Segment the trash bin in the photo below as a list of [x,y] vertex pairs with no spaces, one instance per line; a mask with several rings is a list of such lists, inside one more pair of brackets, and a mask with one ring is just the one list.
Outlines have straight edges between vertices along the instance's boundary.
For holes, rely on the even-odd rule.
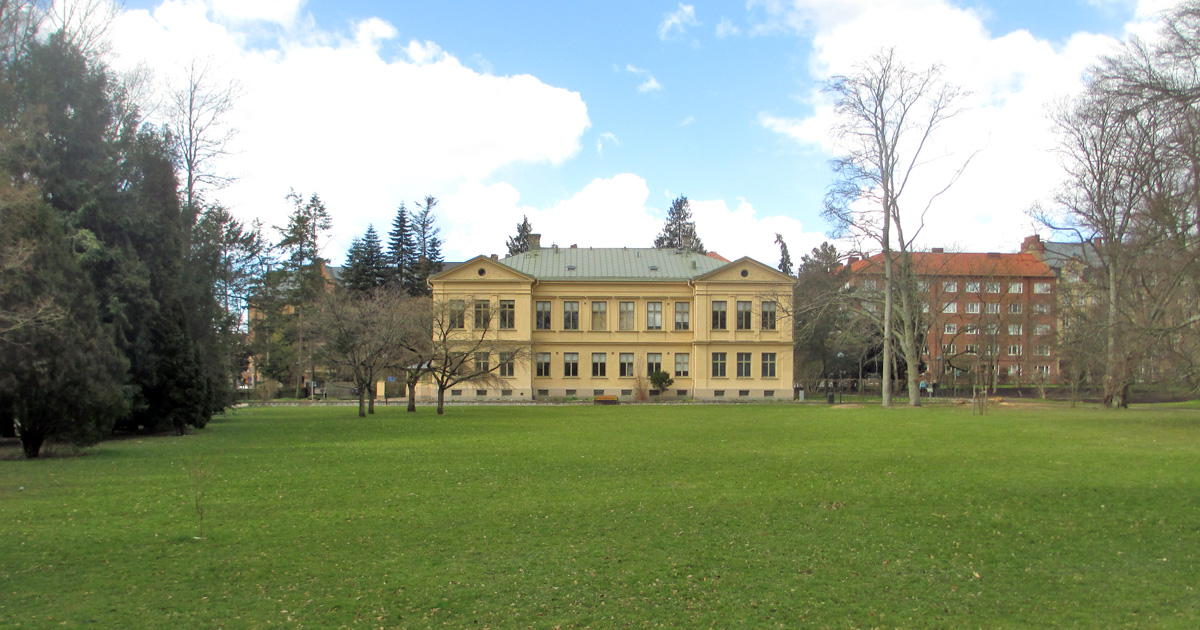
[[836,403],[835,402],[835,394],[833,391],[829,391],[828,393],[827,391],[827,403],[831,405]]
[[805,402],[805,391],[803,387],[800,387],[796,389],[796,393],[797,391],[796,397],[799,402]]

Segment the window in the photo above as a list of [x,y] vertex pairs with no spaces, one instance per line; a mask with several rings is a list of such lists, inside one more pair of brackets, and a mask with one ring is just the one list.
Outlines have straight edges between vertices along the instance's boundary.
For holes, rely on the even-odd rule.
[[991,335],[995,335],[999,334],[999,325],[995,323],[991,323],[986,325],[983,329],[985,334]]
[[1022,345],[1015,344],[1008,347],[1008,354],[1011,356],[1022,356]]
[[985,306],[985,314],[999,314],[1000,310],[1000,304],[996,303],[986,303]]
[[577,352],[563,352],[564,362],[564,377],[578,377],[578,364],[579,356]]
[[1011,314],[1023,314],[1023,305],[1020,303],[1010,303],[1007,311]]
[[473,324],[475,329],[487,329],[490,324],[490,301],[486,300],[475,300],[473,307]]
[[478,352],[474,354],[474,364],[476,373],[486,373],[490,371],[489,358],[489,354],[486,352]]
[[449,304],[449,328],[454,329],[460,329],[465,328],[465,305],[463,300],[451,300]]
[[1034,355],[1039,356],[1050,356],[1051,351],[1051,347],[1048,345],[1036,345],[1034,351]]
[[986,282],[985,285],[985,291],[988,293],[992,293],[996,294],[1000,293],[1000,282]]
[[981,304],[977,302],[969,302],[965,304],[965,312],[968,314],[979,314],[981,311]]
[[592,353],[592,377],[606,377],[606,361],[607,353]]
[[635,303],[631,301],[624,301],[619,303],[619,330],[628,331],[635,329]]
[[662,353],[647,353],[646,357],[647,365],[647,375],[662,371]]
[[499,305],[499,329],[515,329],[515,301],[511,300],[500,300]]
[[481,390],[476,390],[474,394],[478,397],[486,397],[487,395],[487,391],[488,390],[485,389]]
[[1019,375],[1021,370],[1019,365],[1009,365],[1007,369],[1007,373],[1011,376],[1015,376]]
[[738,377],[751,377],[751,353],[740,353],[736,353],[736,368]]
[[624,377],[630,377],[634,376],[634,357],[633,353],[619,353],[619,376]]
[[952,356],[956,354],[956,348],[955,344],[942,344],[941,347],[942,356]]
[[550,353],[537,353],[535,359],[536,376],[541,377],[547,377],[551,376],[551,357]]
[[712,304],[712,330],[725,330],[727,327],[726,317],[727,303],[724,301],[714,301]]
[[1047,294],[1051,292],[1051,283],[1047,282],[1035,282],[1033,285],[1033,292],[1036,294]]
[[973,335],[977,334],[978,329],[976,325],[972,324],[964,324],[963,329],[964,334]]
[[579,330],[579,301],[564,301],[563,306],[563,330]]
[[980,293],[981,283],[977,281],[969,281],[965,283],[965,291],[969,293]]
[[954,293],[958,291],[958,281],[944,281],[943,284],[943,291],[949,293]]
[[1020,324],[1009,324],[1008,327],[1008,335],[1021,335],[1023,331],[1023,326]]
[[736,330],[750,330],[752,319],[752,302],[746,301],[738,301],[736,304]]
[[1050,304],[1035,303],[1033,306],[1033,314],[1050,314]]
[[974,344],[966,344],[964,347],[964,352],[967,354],[977,354],[977,346]]
[[[865,311],[869,313],[875,313],[877,310],[877,305],[873,303],[865,302],[861,305]],[[926,307],[926,313],[927,311],[927,305]]]
[[714,352],[712,355],[712,377],[726,377],[726,353],[722,352]]
[[688,377],[690,370],[690,355],[687,353],[675,353],[675,368],[674,375],[677,377]]
[[676,302],[674,315],[675,319],[675,330],[689,330],[690,324],[690,303],[684,302]]
[[1023,284],[1020,282],[1013,282],[1008,284],[1008,293],[1013,294],[1019,294],[1023,292]]
[[958,331],[958,327],[956,323],[945,323],[943,329],[943,334],[951,335],[955,335]]
[[919,280],[917,283],[917,289],[922,292],[928,292],[930,287],[929,281],[923,280]]
[[1034,367],[1037,373],[1043,376],[1047,376],[1049,372],[1049,365],[1039,365]]
[[504,377],[510,377],[514,376],[514,353],[510,352],[505,353],[503,352],[499,354],[500,365],[499,363],[499,376]]
[[777,306],[775,301],[764,301],[761,306],[762,310],[761,317],[761,330],[776,330],[776,318]]
[[538,330],[551,330],[551,303],[548,301],[537,301],[535,307],[536,312],[535,327]]
[[741,397],[749,397],[750,393],[750,390],[739,390],[738,396]]
[[662,302],[647,302],[647,330],[661,330],[663,322]]
[[872,279],[867,280],[862,280],[860,284],[861,288],[868,291],[875,291],[877,288],[877,281]]
[[1043,335],[1047,335],[1051,334],[1051,326],[1047,324],[1037,324],[1034,328],[1034,334],[1039,336]]
[[957,302],[947,302],[943,304],[943,308],[942,312],[946,314],[952,314],[957,312]]
[[601,301],[593,301],[591,305],[592,311],[591,330],[596,331],[602,331],[607,330],[607,302]]
[[921,305],[922,313],[929,313],[930,311],[928,302],[922,300]]
[[776,353],[762,353],[761,358],[761,376],[764,378],[772,378],[776,377]]

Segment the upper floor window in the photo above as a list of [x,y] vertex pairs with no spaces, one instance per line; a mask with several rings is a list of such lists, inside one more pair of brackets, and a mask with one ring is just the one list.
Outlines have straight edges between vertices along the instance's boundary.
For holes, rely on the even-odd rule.
[[593,301],[591,305],[592,315],[591,326],[591,330],[596,331],[602,331],[607,330],[607,302],[603,301]]
[[475,329],[487,329],[490,325],[490,301],[486,300],[475,300],[473,306],[473,320]]
[[736,326],[737,330],[750,330],[752,325],[752,302],[746,301],[738,301],[736,304]]
[[955,335],[958,331],[958,327],[956,323],[945,323],[943,333],[947,335]]
[[776,330],[776,320],[777,306],[775,301],[764,301],[761,306],[762,310],[761,317],[761,330]]
[[565,301],[563,304],[563,330],[579,330],[579,301]]
[[1035,282],[1033,285],[1033,292],[1036,294],[1046,294],[1050,293],[1051,289],[1051,282]]
[[725,330],[727,327],[727,301],[712,301],[712,330]]
[[674,315],[675,319],[675,330],[689,330],[690,326],[690,303],[684,302],[676,302]]
[[631,301],[623,301],[619,303],[619,330],[626,331],[635,330],[635,303]]
[[985,306],[985,314],[999,314],[1000,310],[1000,303],[986,303]]
[[997,294],[1000,293],[1000,282],[985,282],[985,291],[988,293],[993,293]]
[[551,330],[551,303],[548,301],[537,301],[535,307],[535,328],[538,330]]
[[515,301],[511,300],[500,300],[499,317],[499,329],[515,329]]
[[943,284],[943,291],[949,293],[954,293],[958,291],[958,281],[944,281]]
[[873,279],[865,279],[860,282],[860,287],[864,290],[869,291],[873,291],[877,289],[877,281]]
[[449,303],[448,313],[449,317],[449,328],[454,329],[460,329],[465,328],[465,304],[463,300],[451,300]]
[[1008,335],[1021,335],[1023,331],[1023,326],[1020,324],[1010,324],[1008,327]]
[[1013,314],[1023,314],[1023,306],[1020,302],[1009,303],[1008,313]]
[[981,304],[978,302],[969,302],[965,304],[965,312],[968,314],[979,314],[981,311]]
[[957,313],[957,302],[944,302],[942,313],[948,314]]
[[969,293],[980,293],[981,283],[977,281],[969,281],[965,283],[965,291]]
[[1051,326],[1047,324],[1036,324],[1034,330],[1034,335],[1047,335],[1051,334]]
[[662,302],[647,302],[647,330],[662,330]]
[[1023,292],[1023,284],[1020,282],[1011,282],[1008,286],[1008,293],[1013,294],[1019,294]]
[[1034,303],[1033,306],[1033,312],[1036,314],[1050,314],[1050,305],[1043,303]]

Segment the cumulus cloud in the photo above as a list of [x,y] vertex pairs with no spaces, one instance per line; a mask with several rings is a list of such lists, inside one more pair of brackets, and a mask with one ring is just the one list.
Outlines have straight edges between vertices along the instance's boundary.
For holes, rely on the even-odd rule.
[[685,32],[687,27],[694,26],[698,24],[695,13],[695,9],[693,5],[685,5],[680,3],[677,10],[666,15],[658,28],[658,33],[661,40],[665,40],[674,35],[681,35]]
[[301,0],[211,0],[211,7],[216,15],[226,19],[246,21],[264,21],[287,25],[292,23],[298,15],[305,2]]
[[727,18],[722,17],[716,28],[715,33],[718,38],[724,38],[740,35],[740,29]]
[[[953,177],[954,171],[970,157],[970,164],[956,184],[929,209],[920,241],[925,246],[953,245],[994,250],[1002,243],[1013,249],[1035,228],[1025,213],[1034,203],[1048,199],[1058,182],[1058,163],[1052,151],[1057,141],[1045,115],[1051,104],[1079,89],[1084,71],[1102,54],[1112,52],[1119,43],[1110,37],[1078,32],[1063,42],[1051,43],[1024,31],[990,34],[980,12],[942,0],[927,0],[882,4],[869,0],[824,1],[820,0],[751,0],[751,12],[758,17],[754,35],[793,33],[812,36],[811,74],[819,80],[856,71],[854,66],[885,46],[896,46],[898,55],[914,70],[941,63],[947,79],[970,91],[967,112],[949,122],[924,150],[929,159],[904,195],[915,226],[927,200]],[[830,134],[835,118],[831,97],[815,89],[802,97],[807,114],[798,117],[782,111],[761,111],[758,124],[786,138],[837,155],[839,144]]]
[[639,93],[658,91],[662,90],[662,86],[648,70],[636,67],[631,64],[627,64],[626,71],[640,76],[645,78],[636,88]]
[[[396,28],[374,17],[354,24],[348,34],[301,29],[284,31],[277,47],[250,47],[241,28],[199,0],[169,0],[152,11],[126,11],[113,27],[118,69],[143,61],[152,65],[160,78],[176,75],[194,55],[213,60],[244,88],[229,122],[239,130],[232,157],[221,166],[240,179],[216,195],[244,218],[260,218],[268,225],[283,225],[288,209],[283,197],[290,189],[322,195],[334,218],[334,232],[325,254],[338,260],[353,237],[371,223],[385,231],[401,201],[411,201],[427,194],[447,197],[472,182],[483,181],[502,167],[525,163],[558,164],[576,154],[590,123],[586,106],[578,93],[546,84],[529,75],[495,76],[470,69],[433,42],[413,40],[403,47],[400,59],[381,57],[381,44],[396,39]],[[439,206],[450,217],[450,203]]]

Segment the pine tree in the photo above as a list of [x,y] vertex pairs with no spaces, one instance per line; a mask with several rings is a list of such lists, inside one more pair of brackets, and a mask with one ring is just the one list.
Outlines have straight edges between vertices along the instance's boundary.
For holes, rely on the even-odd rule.
[[389,270],[377,233],[370,224],[362,240],[356,237],[353,241],[348,252],[346,265],[343,271],[341,281],[344,286],[355,292],[367,292],[388,282]]
[[778,267],[780,271],[788,275],[793,275],[793,263],[790,257],[788,247],[781,234],[776,233],[775,243],[780,246],[780,261]]
[[412,279],[417,263],[417,259],[410,218],[404,204],[401,203],[392,224],[392,229],[389,236],[387,259],[391,274],[391,280],[397,287],[406,288],[412,284]]
[[404,288],[408,294],[414,296],[426,296],[431,294],[427,282],[429,277],[441,271],[443,267],[441,248],[440,229],[436,225],[436,219],[433,213],[438,200],[430,195],[424,199],[424,205],[417,204],[419,211],[413,221],[413,236],[418,262],[410,284]]
[[528,252],[530,245],[529,238],[532,233],[532,227],[527,217],[523,215],[523,221],[517,227],[517,233],[514,237],[510,237],[507,242],[508,252],[508,256],[513,256],[518,254]]
[[663,230],[656,238],[654,242],[654,248],[669,248],[682,249],[702,254],[707,251],[696,233],[696,227],[692,217],[688,200],[686,196],[680,196],[672,202]]

